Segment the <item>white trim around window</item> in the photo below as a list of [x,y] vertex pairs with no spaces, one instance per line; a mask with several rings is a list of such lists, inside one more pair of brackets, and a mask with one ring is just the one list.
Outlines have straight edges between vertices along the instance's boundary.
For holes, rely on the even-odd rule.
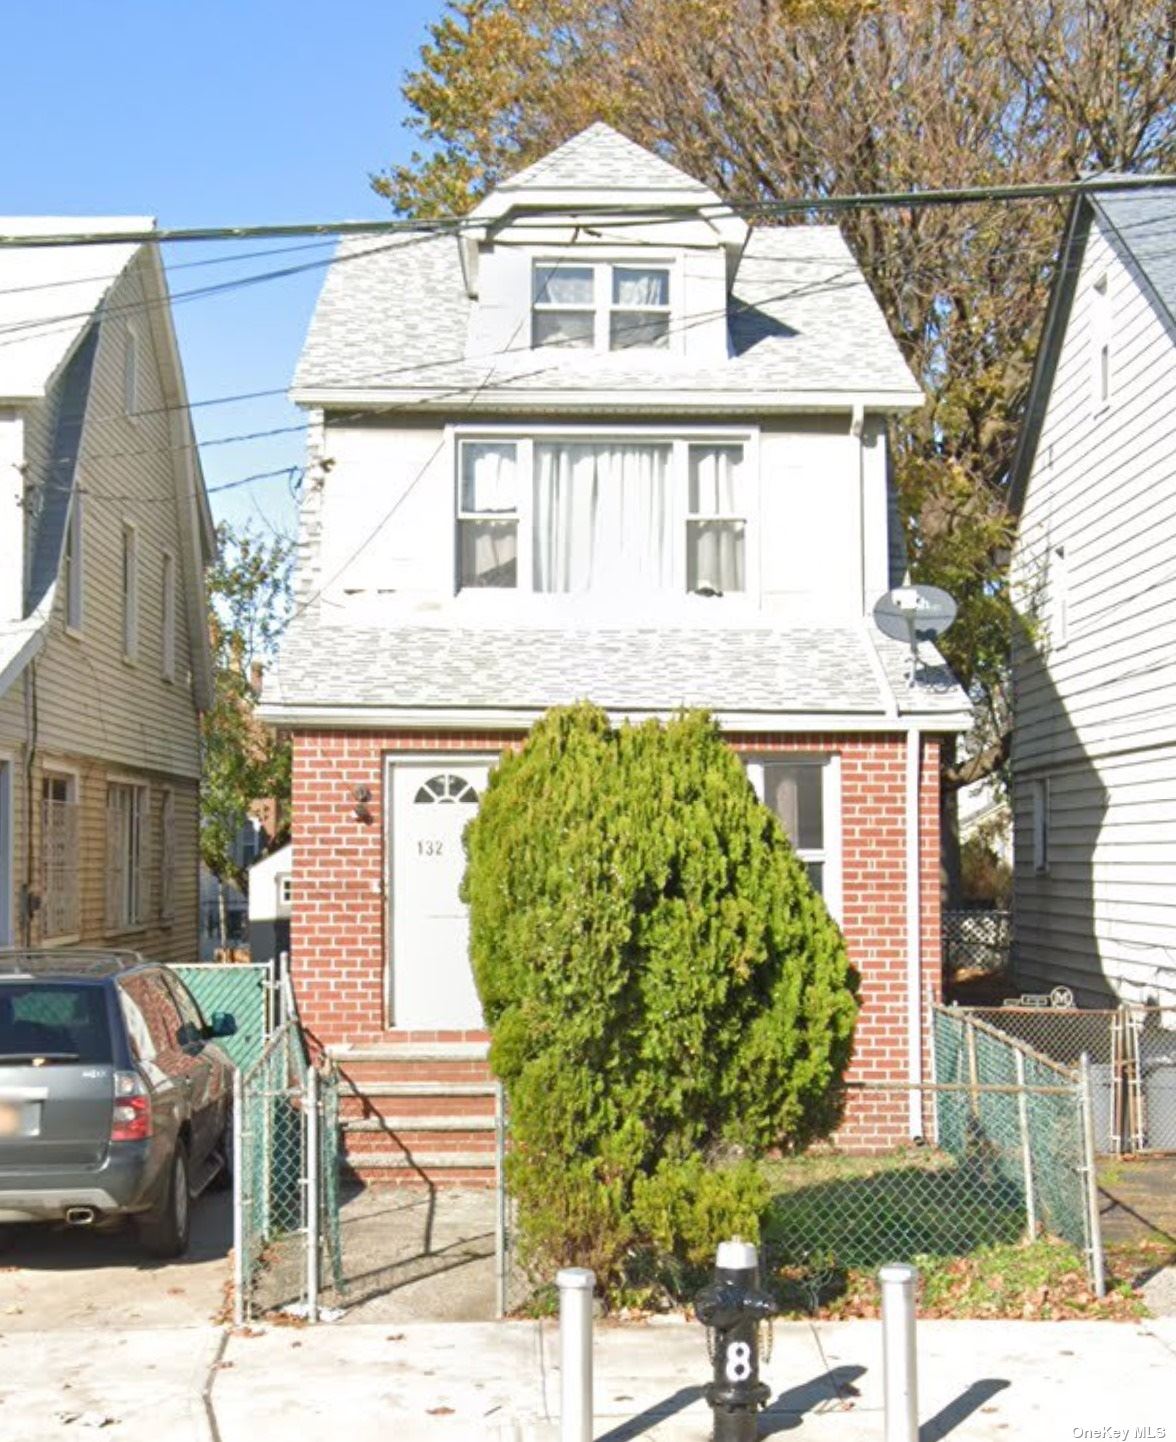
[[[795,851],[821,892],[830,914],[840,923],[843,913],[842,798],[840,755],[836,754],[782,753],[741,754],[749,780],[759,799],[775,812],[787,832],[795,830],[799,820],[800,834],[790,835]],[[783,816],[767,794],[771,788],[773,767],[785,776],[790,772],[799,784],[792,787],[796,811],[792,817]],[[814,783],[811,789],[803,783],[811,777]]]
[[177,609],[176,586],[176,563],[174,553],[164,550],[161,559],[161,623],[162,627],[161,648],[161,675],[166,682],[174,682],[176,673],[176,640]]
[[65,603],[65,628],[72,635],[80,635],[84,626],[85,556],[84,531],[84,495],[79,482],[75,482],[67,524],[63,560]]
[[[652,448],[666,454],[668,529],[673,539],[660,580],[648,584],[646,594],[683,598],[696,594],[711,600],[720,596],[755,601],[760,587],[760,460],[758,428],[746,426],[531,425],[525,428],[502,423],[446,427],[448,460],[454,480],[454,592],[472,592],[481,606],[497,594],[542,594],[547,602],[600,592],[549,576],[535,550],[540,518],[536,482],[542,462],[539,452],[566,440],[570,446],[624,442],[634,450]],[[719,466],[730,465],[739,503],[733,504],[716,477]],[[470,456],[476,455],[488,474],[472,483]],[[699,460],[703,455],[716,476],[704,482]]]
[[133,664],[137,659],[139,640],[139,546],[137,526],[132,521],[124,520],[122,530],[122,635],[124,660]]

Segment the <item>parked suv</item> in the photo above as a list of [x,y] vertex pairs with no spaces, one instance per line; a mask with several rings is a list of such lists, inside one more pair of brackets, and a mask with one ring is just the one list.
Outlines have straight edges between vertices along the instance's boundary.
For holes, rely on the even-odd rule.
[[232,1063],[213,1041],[236,1030],[231,1017],[216,1015],[209,1025],[185,985],[167,967],[125,951],[29,951],[0,949],[0,1221],[60,1220],[83,1227],[119,1215],[132,1215],[144,1248],[157,1257],[179,1256],[188,1246],[190,1200],[211,1185],[224,1184],[229,1176]]

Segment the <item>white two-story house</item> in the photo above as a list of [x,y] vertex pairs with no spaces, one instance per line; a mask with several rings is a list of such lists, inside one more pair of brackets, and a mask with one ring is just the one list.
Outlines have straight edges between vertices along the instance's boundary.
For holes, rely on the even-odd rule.
[[1176,1004],[1176,565],[1176,191],[1148,187],[1128,192],[1089,192],[1076,198],[1063,242],[1014,469],[1013,502],[1020,519],[1012,569],[1021,619],[1014,645],[1013,793],[1015,824],[1013,962],[1018,983],[1037,990],[1067,985],[1082,1005]]
[[[454,1124],[458,1098],[437,1102],[439,1084],[479,1087],[487,1042],[466,953],[461,834],[497,755],[550,706],[587,697],[616,717],[667,716],[680,707],[708,707],[745,760],[752,784],[777,812],[844,932],[864,985],[856,1064],[862,1074],[921,1075],[926,996],[939,982],[938,759],[941,738],[968,726],[967,701],[932,655],[909,685],[906,650],[876,631],[871,606],[901,573],[901,541],[888,476],[887,420],[924,400],[836,227],[749,228],[705,186],[599,123],[493,190],[457,233],[347,239],[325,283],[292,390],[312,418],[311,472],[303,505],[297,615],[267,682],[263,715],[294,732],[293,968],[303,1020],[367,1092],[367,1113],[348,1140],[360,1172],[479,1176],[479,1136]],[[922,1129],[916,1108],[894,1095],[850,1115],[846,1135],[879,1146]]]
[[[164,272],[156,243],[125,238],[150,234],[154,222],[144,217],[2,217],[0,233],[30,243],[0,247],[0,945],[127,947],[166,961],[194,961],[198,954],[200,715],[213,700],[204,573],[216,543],[190,421]],[[79,232],[110,238],[85,245],[45,245],[50,237]]]

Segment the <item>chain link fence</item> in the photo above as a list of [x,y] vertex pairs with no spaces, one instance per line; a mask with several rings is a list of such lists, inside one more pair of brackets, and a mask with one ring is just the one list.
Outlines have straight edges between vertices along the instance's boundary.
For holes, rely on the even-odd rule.
[[1144,1154],[1176,1151],[1176,1009],[1125,1004],[1113,1009],[1090,1009],[1050,1005],[1032,1006],[1016,1005],[966,1009],[971,1018],[1021,1042],[1076,1075],[1083,1055],[1089,1058],[1093,1103],[1092,1125],[1099,1154]]
[[873,1158],[814,1153],[778,1164],[765,1236],[765,1266],[797,1304],[812,1312],[844,1289],[852,1272],[871,1272],[887,1261],[920,1262],[964,1256],[983,1248],[1046,1236],[1064,1239],[1083,1255],[1092,1291],[1102,1297],[1105,1283],[1095,1179],[1089,1077],[1079,1075],[960,1010],[935,1007],[933,1014],[934,1080],[923,1084],[879,1081],[861,1084],[855,1090],[891,1104],[917,1090],[933,1142]]
[[234,1097],[234,1320],[238,1323],[279,1310],[318,1321],[325,1291],[337,1299],[343,1287],[340,1237],[338,1081],[333,1069],[320,1070],[311,1065],[290,997],[282,1008],[285,1019],[275,1028],[254,1064],[237,1072]]
[[210,963],[188,964],[172,964],[170,969],[183,981],[198,1004],[205,1018],[210,1020],[217,1012],[232,1016],[236,1029],[233,1035],[218,1039],[217,1044],[239,1068],[251,1068],[260,1058],[272,1025],[273,963]]

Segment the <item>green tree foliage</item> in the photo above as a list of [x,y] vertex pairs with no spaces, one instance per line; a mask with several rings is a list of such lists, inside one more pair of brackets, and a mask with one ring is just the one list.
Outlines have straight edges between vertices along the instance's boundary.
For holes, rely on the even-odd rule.
[[715,1241],[712,1227],[754,1234],[763,1197],[745,1168],[701,1168],[700,1161],[755,1156],[773,1146],[800,1146],[836,1124],[838,1081],[849,1059],[857,989],[841,937],[774,816],[757,801],[738,759],[702,713],[613,731],[602,711],[585,704],[550,712],[493,773],[477,816],[467,829],[463,896],[470,906],[472,965],[491,1035],[491,1063],[508,1088],[512,1133],[511,1176],[525,1249],[542,1270],[574,1262],[593,1267],[609,1288],[621,1283],[631,1251],[651,1247],[690,1262]]
[[223,522],[218,529],[218,556],[207,577],[215,689],[214,704],[203,720],[203,759],[201,817],[201,852],[203,861],[218,878],[244,888],[246,879],[236,851],[236,839],[253,803],[271,798],[279,802],[278,813],[285,819],[268,841],[271,850],[289,839],[290,747],[288,736],[268,730],[254,718],[261,667],[274,650],[290,604],[291,544],[280,536],[267,540],[247,526],[236,531]]
[[[1176,159],[1176,15],[1169,0],[751,0],[450,0],[404,89],[424,150],[372,183],[403,212],[428,215],[463,211],[497,181],[599,118],[611,123],[707,183],[736,205],[792,198],[1072,179],[1085,171],[1171,169]],[[1008,713],[1007,662],[1010,611],[1005,562],[1011,535],[1006,483],[1059,236],[1062,206],[1038,202],[873,210],[837,216],[929,401],[920,413],[895,427],[896,470],[915,578],[945,586],[961,602],[959,619],[945,640],[948,659],[981,706],[968,769],[947,768],[953,786],[1003,764]]]

